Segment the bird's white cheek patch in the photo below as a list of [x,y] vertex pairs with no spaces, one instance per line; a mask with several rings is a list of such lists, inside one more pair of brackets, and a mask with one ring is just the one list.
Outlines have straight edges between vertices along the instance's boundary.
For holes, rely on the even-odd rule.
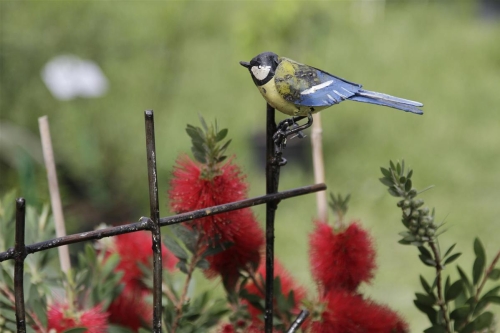
[[271,66],[253,66],[252,65],[251,70],[255,78],[259,80],[263,80],[267,77],[269,72],[271,68]]

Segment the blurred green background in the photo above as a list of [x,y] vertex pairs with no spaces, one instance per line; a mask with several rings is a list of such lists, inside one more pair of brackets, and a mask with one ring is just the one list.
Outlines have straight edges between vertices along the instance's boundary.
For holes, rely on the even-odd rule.
[[[0,2],[0,95],[1,193],[16,186],[30,204],[40,205],[49,199],[38,136],[38,117],[48,114],[69,233],[85,230],[100,222],[114,224],[134,221],[148,213],[148,197],[143,110],[154,108],[161,208],[161,216],[168,215],[167,196],[169,178],[177,155],[189,152],[190,142],[184,131],[187,123],[199,126],[198,113],[228,129],[233,142],[229,149],[248,176],[251,196],[264,194],[263,150],[259,150],[265,125],[265,104],[246,71],[237,63],[264,51],[272,51],[364,85],[367,89],[424,102],[425,116],[418,116],[391,109],[349,101],[322,112],[326,178],[330,191],[353,194],[348,218],[359,219],[372,232],[378,252],[378,272],[372,284],[363,288],[364,293],[400,311],[411,324],[412,331],[420,331],[428,326],[426,317],[414,308],[412,293],[419,288],[418,272],[431,279],[434,271],[419,262],[416,249],[396,244],[402,227],[395,199],[388,195],[379,180],[379,167],[387,165],[389,159],[403,159],[415,169],[414,185],[421,189],[433,183],[437,187],[423,195],[427,205],[437,207],[437,220],[447,220],[450,230],[440,238],[443,248],[458,241],[457,249],[467,252],[457,261],[469,272],[473,261],[472,242],[475,235],[482,239],[490,259],[499,249],[498,230],[500,211],[500,20],[479,1],[343,1],[200,1],[78,1]],[[314,194],[281,202],[277,215],[276,254],[299,282],[314,290],[308,267],[307,240],[316,212]],[[41,79],[41,70],[51,58],[68,53],[98,63],[109,82],[109,91],[101,98],[61,101],[54,98]],[[309,139],[295,140],[296,151],[289,149],[285,154],[291,161],[282,170],[280,190],[313,184]],[[261,222],[266,217],[263,206],[254,209]],[[222,289],[218,283],[212,283],[203,287]],[[449,266],[448,271],[456,276],[455,268]],[[500,315],[498,307],[491,310]]]

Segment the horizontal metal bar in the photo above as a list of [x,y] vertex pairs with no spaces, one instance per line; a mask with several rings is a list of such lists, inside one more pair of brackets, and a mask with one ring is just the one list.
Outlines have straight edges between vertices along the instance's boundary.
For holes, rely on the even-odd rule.
[[[316,184],[314,185],[306,186],[285,191],[261,196],[197,210],[168,217],[160,218],[160,226],[165,226],[214,215],[230,211],[262,204],[272,201],[281,200],[316,192],[326,190],[326,184]],[[26,246],[26,252],[29,254],[60,246],[108,237],[133,232],[140,230],[151,230],[151,219],[142,217],[140,221],[124,225],[70,235],[32,244]],[[14,258],[14,249],[11,248],[6,251],[0,253],[0,262]]]

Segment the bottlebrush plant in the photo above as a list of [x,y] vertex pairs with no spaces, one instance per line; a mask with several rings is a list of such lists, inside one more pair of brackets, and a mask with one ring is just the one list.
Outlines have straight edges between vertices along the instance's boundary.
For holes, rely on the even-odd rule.
[[416,246],[420,252],[419,257],[423,264],[434,268],[436,272],[436,278],[430,283],[420,274],[420,280],[424,293],[416,292],[414,304],[421,311],[426,314],[432,325],[424,333],[449,333],[494,332],[496,327],[493,312],[487,311],[489,304],[500,304],[500,284],[485,292],[482,291],[487,280],[498,281],[500,277],[500,268],[495,268],[500,258],[500,250],[486,267],[486,254],[483,246],[479,238],[475,238],[473,245],[475,260],[471,271],[472,281],[460,266],[456,266],[460,278],[452,282],[449,275],[444,279],[443,272],[447,266],[456,260],[462,254],[454,251],[456,243],[450,246],[443,254],[440,249],[438,236],[443,233],[442,229],[444,222],[439,223],[435,222],[435,210],[424,206],[424,200],[416,197],[420,194],[412,185],[413,170],[405,168],[404,160],[395,164],[391,160],[388,168],[381,168],[383,176],[380,180],[384,185],[388,186],[388,192],[395,197],[402,198],[396,205],[402,209],[402,222],[406,230],[400,233],[402,237],[399,244]]
[[[264,331],[264,309],[265,287],[264,233],[251,210],[246,208],[163,228],[163,274],[162,331],[168,333],[259,333]],[[150,332],[152,317],[152,244],[150,232],[141,231],[100,240],[87,246],[74,258],[73,267],[68,274],[63,274],[56,262],[57,251],[51,250],[29,255],[25,262],[27,331],[31,332],[50,333]],[[349,196],[331,195],[330,206],[334,213],[335,221],[313,221],[314,229],[308,238],[311,275],[317,287],[317,293],[311,293],[297,283],[276,257],[274,270],[273,332],[287,332],[303,308],[311,314],[296,332],[311,333],[407,333],[410,328],[397,312],[364,296],[358,287],[363,283],[371,283],[375,274],[376,254],[372,238],[359,221],[346,221]],[[424,333],[466,333],[493,332],[495,323],[488,306],[500,303],[500,285],[483,292],[487,280],[497,281],[500,277],[499,267],[500,251],[488,266],[485,251],[479,239],[474,240],[475,259],[470,280],[463,268],[457,267],[460,278],[452,282],[450,277],[443,278],[444,269],[460,256],[453,245],[441,254],[438,241],[443,224],[435,221],[434,210],[430,211],[412,185],[412,170],[405,170],[404,162],[395,164],[391,162],[389,168],[382,168],[382,183],[389,187],[389,194],[402,199],[397,203],[403,212],[402,222],[405,228],[400,244],[417,246],[421,262],[435,269],[436,277],[431,283],[419,276],[425,293],[417,292],[414,303],[418,309],[426,314],[432,325]],[[225,141],[229,130],[218,128],[217,123],[209,125],[201,118],[201,127],[188,125],[186,130],[192,142],[192,158],[185,154],[180,155],[174,167],[168,195],[170,208],[175,214],[246,199],[248,186],[235,158],[225,155],[231,140]],[[16,328],[14,306],[13,261],[0,264],[0,333],[14,332]],[[39,213],[28,205],[26,217],[26,244],[54,238],[54,228],[47,206]],[[14,192],[0,200],[0,251],[13,246],[14,222]],[[200,270],[208,280],[220,279],[226,295],[217,299],[211,291],[193,292],[195,270]]]

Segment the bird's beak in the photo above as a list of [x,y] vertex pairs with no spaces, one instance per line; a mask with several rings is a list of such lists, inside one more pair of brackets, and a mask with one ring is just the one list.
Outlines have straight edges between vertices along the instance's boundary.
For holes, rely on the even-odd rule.
[[242,61],[238,62],[244,67],[249,69],[251,67],[249,62]]

